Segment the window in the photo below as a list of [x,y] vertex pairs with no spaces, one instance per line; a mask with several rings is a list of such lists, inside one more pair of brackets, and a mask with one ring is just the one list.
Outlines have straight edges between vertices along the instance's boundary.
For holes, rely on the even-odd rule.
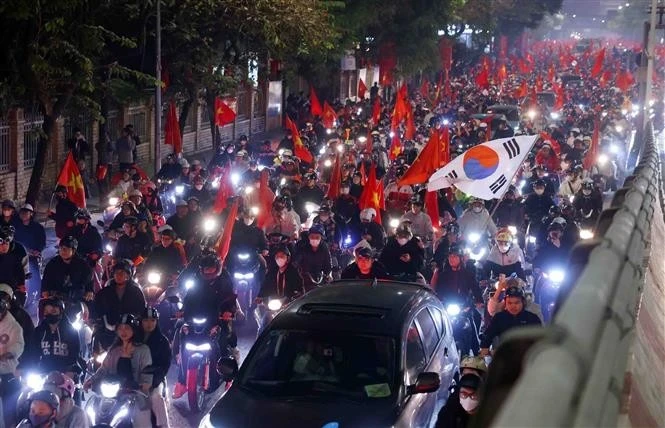
[[[142,111],[135,111],[130,113],[128,117],[128,121],[126,125],[132,124],[133,126],[135,135],[139,137],[141,141],[147,141],[146,118],[146,112],[141,110]],[[162,123],[163,126],[163,120]]]
[[107,132],[109,136],[111,142],[114,143],[120,136],[120,119],[118,115],[118,111],[109,111],[107,118]]
[[439,332],[439,336],[444,337],[446,335],[444,322],[443,319],[442,313],[438,308],[434,307],[430,307],[428,308],[433,319],[438,332]]
[[0,119],[0,172],[7,172],[10,168],[10,147],[9,128],[8,124],[4,121]]
[[184,129],[184,133],[189,133],[194,131],[196,127],[197,111],[197,106],[193,101],[190,105],[188,113],[185,122]]
[[33,167],[40,141],[43,122],[43,117],[39,115],[30,116],[26,115],[24,125],[24,142],[23,146],[24,158],[24,167],[27,168]]
[[423,308],[417,316],[416,319],[420,327],[423,341],[425,345],[427,351],[427,355],[431,356],[436,348],[437,344],[439,340],[439,336],[432,318],[427,310]]
[[413,321],[410,326],[405,341],[406,371],[407,377],[406,381],[408,385],[414,384],[418,376],[425,368],[427,364],[425,352],[415,321]]

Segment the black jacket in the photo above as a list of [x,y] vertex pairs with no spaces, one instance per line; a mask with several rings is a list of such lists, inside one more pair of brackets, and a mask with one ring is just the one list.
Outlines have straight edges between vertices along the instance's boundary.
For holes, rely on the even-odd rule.
[[41,284],[41,292],[49,291],[59,292],[66,296],[75,296],[79,298],[85,293],[93,291],[92,272],[87,262],[74,254],[70,263],[65,263],[60,256],[56,256],[47,263]]
[[391,279],[391,276],[387,272],[384,266],[378,261],[374,261],[371,270],[369,274],[365,275],[362,274],[359,269],[356,262],[354,262],[346,267],[341,274],[341,279],[380,279],[378,280],[387,279]]
[[39,223],[35,221],[31,221],[26,227],[21,221],[14,223],[15,229],[15,241],[19,242],[26,248],[30,250],[36,250],[41,252],[46,247],[46,236],[44,227]]
[[285,297],[292,299],[299,295],[303,295],[305,291],[303,279],[296,267],[291,264],[289,264],[284,272],[280,273],[276,266],[268,270],[265,277],[258,295],[260,297],[268,297],[272,296],[281,297]]
[[267,242],[265,234],[262,230],[257,227],[255,223],[248,226],[245,224],[243,219],[238,219],[235,223],[232,234],[230,246],[233,249],[238,248],[247,249],[256,252],[261,252],[267,248]]
[[531,312],[524,310],[515,317],[505,310],[495,314],[491,321],[481,340],[481,348],[489,348],[495,338],[499,337],[509,329],[530,325],[542,325],[539,317]]
[[71,366],[77,365],[80,352],[80,342],[78,333],[70,323],[65,318],[59,322],[56,332],[52,332],[49,324],[43,321],[37,326],[30,341],[26,342],[25,357],[20,365],[28,367],[33,367],[42,373],[47,373],[53,371],[58,371],[63,372],[71,370]]
[[365,223],[361,222],[358,227],[359,227],[359,238],[363,238],[364,235],[369,235],[372,239],[368,242],[372,248],[376,251],[381,251],[385,246],[386,241],[386,237],[384,229],[381,225],[373,221]]
[[533,267],[545,270],[555,267],[564,267],[567,262],[569,248],[565,246],[563,242],[562,242],[560,247],[556,247],[548,239],[538,250],[533,262]]
[[310,242],[302,242],[297,246],[296,253],[293,260],[294,264],[298,267],[301,273],[309,273],[316,278],[323,272],[326,275],[330,274],[332,270],[332,263],[331,256],[328,245],[322,240],[315,252],[309,243]]
[[495,211],[493,219],[497,227],[503,227],[514,226],[519,229],[523,225],[524,218],[523,205],[516,201],[502,200],[499,204]]
[[150,348],[152,360],[152,365],[155,369],[153,376],[153,381],[152,386],[154,388],[164,381],[171,364],[172,353],[169,341],[161,332],[158,323],[156,328],[147,338],[144,343]]
[[15,291],[17,286],[25,284],[25,274],[21,258],[11,251],[6,254],[0,254],[0,283],[5,283],[11,286]]
[[153,242],[148,234],[137,231],[135,237],[131,238],[127,235],[123,235],[119,238],[115,249],[114,256],[116,259],[121,258],[133,261],[139,256],[146,257],[150,252]]
[[185,321],[190,321],[195,317],[208,319],[208,325],[215,325],[219,323],[219,316],[225,312],[235,313],[237,309],[236,304],[236,297],[230,275],[227,270],[223,270],[221,274],[213,281],[205,281],[203,278],[197,277],[195,286],[190,289],[185,296],[183,304],[184,317]]
[[454,299],[461,299],[465,304],[469,299],[473,299],[475,303],[480,303],[483,301],[481,292],[475,277],[475,273],[467,269],[463,265],[459,270],[454,270],[446,263],[443,269],[439,272],[435,289],[436,293],[442,301]]
[[138,317],[142,316],[146,305],[145,298],[141,289],[134,281],[127,283],[123,296],[119,298],[117,293],[115,280],[110,280],[105,287],[96,294],[94,302],[95,314],[96,319],[101,320],[103,316],[106,316],[107,322],[112,325],[116,325],[120,315],[130,313]]
[[[398,245],[396,238],[392,237],[387,242],[378,260],[387,268],[388,273],[395,276],[402,274],[415,274],[422,270],[425,256],[425,252],[420,243],[419,239],[415,237],[413,238],[403,246]],[[405,254],[409,254],[411,258],[409,262],[404,262],[399,258]]]
[[450,395],[444,406],[440,410],[437,417],[435,428],[467,428],[470,416],[460,404],[459,391],[455,390]]
[[165,247],[162,245],[158,245],[153,248],[146,261],[146,270],[155,269],[159,270],[163,274],[168,275],[178,273],[183,267],[183,262],[179,251],[172,243],[169,247]]
[[49,216],[56,222],[56,225],[64,225],[67,221],[72,221],[73,223],[75,214],[78,208],[75,204],[68,199],[64,198],[65,199],[59,199],[56,205],[55,213]]
[[540,222],[542,218],[548,215],[549,208],[555,204],[551,197],[544,193],[544,194],[539,196],[533,193],[528,196],[524,202],[524,209],[529,221],[532,222]]
[[95,226],[89,224],[85,229],[80,225],[76,225],[71,233],[78,241],[78,245],[77,252],[84,257],[92,253],[96,253],[101,256],[103,252],[102,245],[102,238]]
[[189,215],[189,214],[181,218],[175,214],[167,219],[166,223],[172,227],[176,234],[178,238],[187,239],[194,234],[194,229],[193,216]]

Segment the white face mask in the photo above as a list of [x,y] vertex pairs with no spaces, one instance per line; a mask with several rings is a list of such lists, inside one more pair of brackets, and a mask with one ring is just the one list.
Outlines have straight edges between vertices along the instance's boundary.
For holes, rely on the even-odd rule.
[[203,185],[197,184],[199,185],[195,185],[195,187],[197,190],[201,190],[203,189]]
[[501,253],[507,253],[509,251],[510,247],[509,245],[505,244],[500,244],[502,245],[498,245],[498,248]]
[[282,267],[286,265],[287,261],[287,259],[285,258],[276,258],[275,261],[278,266],[278,267]]
[[535,189],[534,191],[536,195],[540,195],[539,196],[543,194],[544,193],[544,189]]
[[404,246],[410,240],[407,238],[398,238],[397,241],[400,246]]
[[484,207],[479,206],[475,206],[472,208],[473,212],[478,213],[482,212],[483,208]]
[[248,226],[252,224],[254,220],[253,218],[244,218],[244,223]]
[[310,239],[310,245],[313,247],[318,247],[321,241],[321,239]]
[[469,397],[470,398],[460,398],[460,403],[464,410],[468,412],[472,411],[477,408],[479,404],[479,400],[475,400]]

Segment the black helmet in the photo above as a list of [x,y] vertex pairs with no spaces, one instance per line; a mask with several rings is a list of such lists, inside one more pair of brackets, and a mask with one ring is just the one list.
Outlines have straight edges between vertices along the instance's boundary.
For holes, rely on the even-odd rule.
[[41,401],[49,405],[53,411],[58,411],[59,407],[59,400],[58,396],[54,393],[50,391],[46,390],[42,390],[31,393],[29,397],[29,402],[36,401]]
[[0,239],[2,239],[8,241],[12,241],[14,237],[15,230],[13,226],[4,226],[0,228]]
[[546,187],[545,181],[542,179],[538,179],[533,182],[532,187]]
[[215,267],[218,272],[221,267],[221,262],[219,258],[216,254],[208,254],[201,258],[201,259],[199,263],[199,268],[201,271],[206,268]]
[[119,325],[124,324],[129,325],[135,328],[139,326],[139,319],[134,315],[130,313],[125,313],[127,314],[123,314],[119,317],[118,324]]
[[123,224],[128,224],[133,226],[137,226],[139,221],[138,222],[138,218],[134,216],[129,216],[124,219]]
[[558,206],[554,205],[550,206],[550,207],[548,212],[549,216],[553,218],[562,216],[561,215],[561,210]]
[[2,207],[3,209],[6,208],[16,209],[16,206],[13,200],[7,199],[2,201]]
[[63,185],[57,185],[55,189],[54,193],[61,193],[59,192],[67,193],[67,187]]
[[131,260],[125,259],[119,259],[121,260],[117,260],[112,269],[113,274],[116,270],[123,270],[131,277],[133,277],[135,268],[133,263]]
[[144,319],[159,319],[159,312],[157,308],[148,306],[149,307],[146,307],[143,313],[141,318]]
[[455,244],[454,244],[450,246],[448,255],[455,255],[460,256],[460,257],[464,255],[464,249],[461,245]]
[[305,174],[304,178],[307,180],[317,180],[317,174],[315,172],[311,172],[306,174]]
[[418,194],[416,194],[410,199],[410,203],[413,204],[421,206],[423,206],[423,202]]
[[459,225],[455,222],[451,222],[446,225],[446,230],[448,234],[453,234],[457,235],[460,233],[460,229]]
[[82,218],[90,220],[91,219],[91,215],[87,209],[85,208],[80,208],[76,211],[75,218],[79,219]]
[[320,234],[324,239],[326,235],[324,227],[320,224],[314,224],[309,230],[309,234]]
[[518,297],[522,299],[523,301],[525,300],[525,296],[524,292],[522,288],[517,286],[511,286],[507,288],[505,293],[505,297]]
[[554,221],[548,226],[547,231],[548,233],[554,231],[564,232],[564,228],[562,224],[558,222],[554,222]]
[[77,239],[72,236],[67,236],[62,238],[59,242],[58,246],[60,247],[64,247],[71,248],[75,250],[76,250],[78,246],[78,242]]
[[290,258],[291,257],[291,253],[287,245],[280,245],[274,250],[274,254],[281,253],[285,254],[286,256]]
[[51,306],[60,308],[61,314],[65,314],[65,303],[60,299],[56,297],[50,297],[45,299],[43,299],[40,303],[40,305],[43,309],[45,306]]
[[582,189],[585,190],[593,190],[595,185],[595,184],[592,180],[588,179],[586,179],[582,184]]

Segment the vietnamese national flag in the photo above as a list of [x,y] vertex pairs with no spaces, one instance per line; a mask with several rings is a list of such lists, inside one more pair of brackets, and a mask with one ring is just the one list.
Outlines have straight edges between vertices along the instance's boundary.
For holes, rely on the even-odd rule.
[[335,122],[337,119],[337,115],[334,109],[324,100],[323,109],[322,119],[323,125],[327,128],[334,128]]
[[67,157],[58,177],[57,184],[67,187],[67,198],[77,206],[80,208],[85,208],[86,206],[85,192],[82,177],[76,162],[73,157],[73,154],[70,152]]
[[219,187],[217,192],[212,210],[214,213],[219,214],[226,208],[228,198],[234,195],[233,187],[230,181],[230,171],[227,167],[222,173],[219,183]]
[[326,195],[326,199],[334,200],[338,197],[340,193],[341,177],[341,162],[340,155],[341,154],[337,153],[330,180],[328,191]]
[[560,145],[551,135],[544,131],[540,131],[540,137],[543,141],[544,142],[548,142],[552,147],[552,149],[557,156],[561,156],[561,150]]
[[497,71],[496,81],[497,80],[500,84],[504,84],[503,83],[507,77],[507,69],[505,64],[502,64]]
[[413,140],[415,136],[416,130],[413,118],[413,114],[412,109],[410,105],[408,105],[408,107],[406,115],[406,125],[405,129],[404,138],[407,140]]
[[381,224],[381,209],[385,208],[383,189],[383,183],[376,178],[376,168],[374,164],[372,164],[367,182],[359,199],[359,207],[361,210],[367,208],[374,208],[377,214],[374,220],[376,223]]
[[377,96],[374,101],[373,107],[372,110],[372,122],[375,126],[379,123],[381,114],[381,106],[380,97]]
[[359,100],[361,100],[365,99],[365,96],[367,92],[367,88],[365,84],[362,79],[359,79],[358,87],[358,91],[357,92]]
[[313,117],[319,116],[320,118],[323,114],[323,110],[319,100],[317,96],[313,86],[310,86],[310,112]]
[[164,128],[164,144],[173,146],[173,152],[177,154],[182,152],[182,141],[175,102],[171,100],[168,107]]
[[400,186],[405,185],[421,184],[426,182],[432,174],[447,162],[447,158],[444,151],[449,150],[446,140],[449,140],[449,132],[448,128],[444,128],[441,134],[435,130],[433,130],[427,143],[420,152],[415,160],[398,182]]
[[584,157],[583,162],[583,166],[585,170],[590,170],[597,160],[598,152],[599,148],[600,134],[600,122],[597,117],[594,121],[594,128],[592,136],[591,145]]
[[591,71],[591,76],[595,78],[596,77],[601,74],[602,69],[605,56],[606,50],[605,48],[602,48],[597,54],[595,58],[594,64]]
[[634,79],[630,71],[626,70],[620,70],[617,75],[615,83],[616,87],[620,89],[624,93],[628,91],[634,83]]
[[523,80],[520,86],[515,92],[515,97],[520,99],[526,97],[528,94],[528,88],[526,80]]
[[240,198],[236,197],[232,205],[225,223],[223,231],[220,237],[216,243],[214,247],[219,257],[223,263],[229,251],[232,234],[234,226],[236,222]]
[[425,197],[424,206],[425,204],[425,211],[429,216],[434,227],[435,231],[437,231],[440,224],[440,216],[438,204],[438,191],[427,191]]
[[397,133],[398,132],[394,132],[394,136],[392,137],[390,150],[389,155],[390,160],[394,160],[402,153],[403,149],[403,147],[400,138]]
[[605,88],[612,78],[612,74],[611,71],[607,70],[608,71],[603,72],[599,79],[599,85],[601,88]]
[[428,79],[424,78],[421,85],[420,90],[420,94],[425,100],[429,99],[429,89],[430,85]]
[[485,89],[489,88],[490,84],[489,83],[489,73],[487,68],[482,68],[480,72],[476,75],[475,80],[476,85],[481,88]]
[[236,117],[236,113],[224,102],[219,98],[215,96],[215,125],[219,126],[223,126],[230,123],[234,122]]
[[301,139],[298,129],[292,120],[291,120],[287,114],[286,119],[286,124],[287,128],[291,131],[293,137],[294,145],[294,153],[296,157],[297,157],[306,163],[311,164],[313,161],[313,156],[309,151],[304,145]]
[[541,76],[539,75],[538,75],[535,82],[536,90],[536,91],[541,92],[542,92],[543,88],[543,80]]
[[274,198],[275,200],[275,195],[269,185],[269,173],[268,169],[264,169],[260,174],[259,195],[259,202],[260,206],[258,207],[259,211],[257,217],[257,226],[262,229],[265,224],[271,216],[271,209]]
[[548,74],[547,79],[550,83],[554,83],[556,79],[555,70],[553,65],[550,65],[549,69],[548,70]]

